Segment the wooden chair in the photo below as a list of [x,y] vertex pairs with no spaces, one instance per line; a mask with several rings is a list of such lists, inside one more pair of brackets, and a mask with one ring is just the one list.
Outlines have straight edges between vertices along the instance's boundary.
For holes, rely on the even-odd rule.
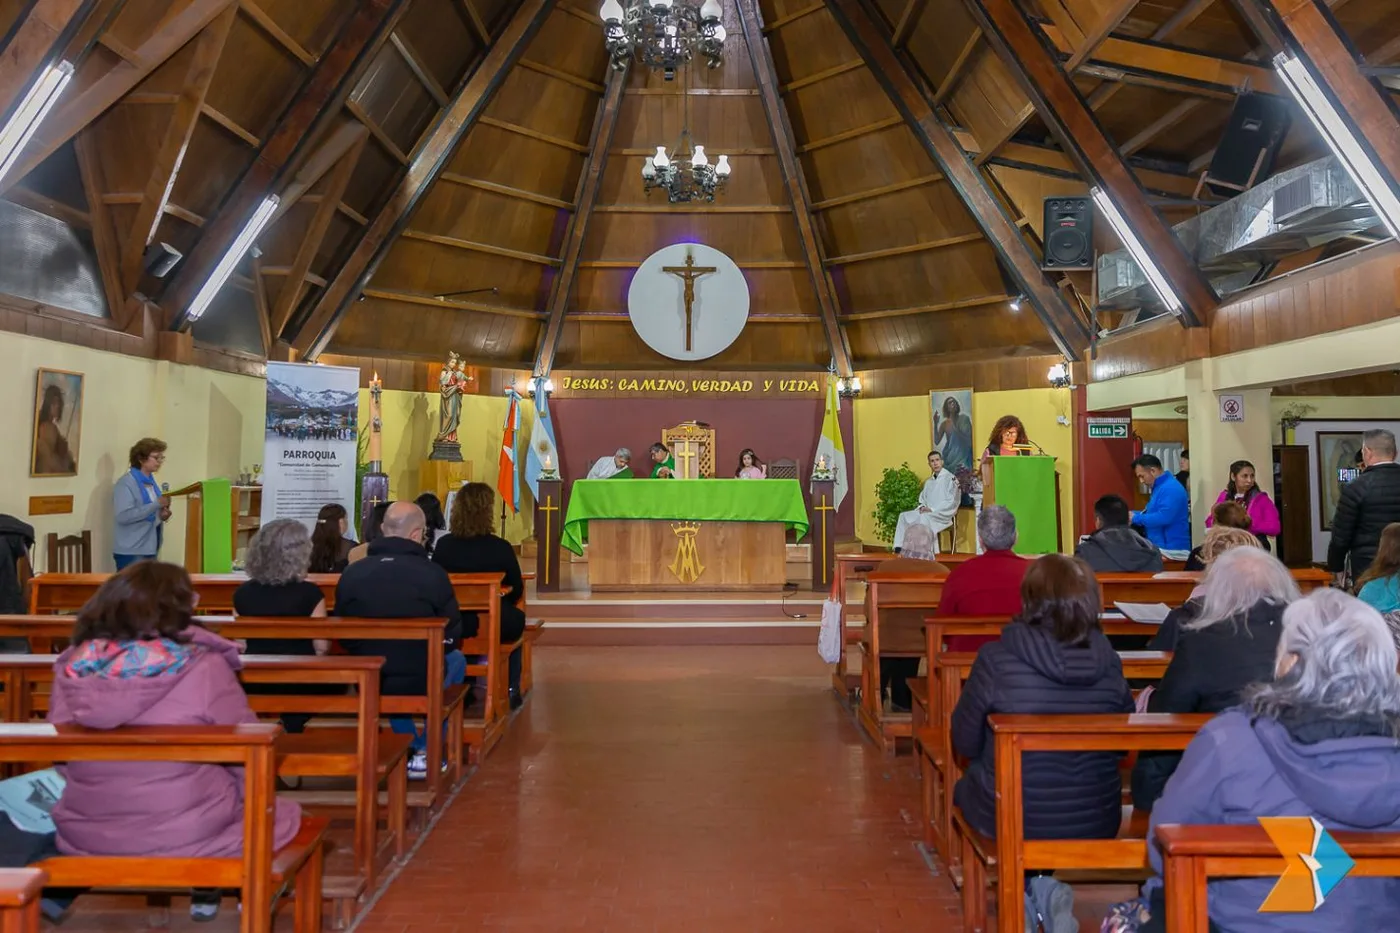
[[1147,813],[1126,808],[1118,838],[1098,840],[1027,840],[1023,838],[1022,757],[1027,752],[1078,752],[1183,751],[1211,715],[1141,714],[1010,715],[994,714],[989,718],[995,744],[996,839],[990,839],[971,827],[958,811],[954,816],[955,831],[961,836],[963,875],[962,899],[965,933],[987,930],[987,887],[991,869],[997,871],[997,929],[1002,933],[1026,933],[1023,901],[1026,870],[1147,871]]
[[799,479],[799,465],[797,460],[790,458],[778,458],[768,462],[767,479]]
[[326,819],[304,817],[295,840],[274,853],[272,846],[274,823],[275,740],[282,730],[277,724],[230,726],[129,727],[111,730],[90,730],[74,726],[59,726],[50,734],[0,729],[0,762],[149,761],[194,762],[244,768],[244,835],[242,856],[222,858],[190,858],[135,856],[53,857],[32,866],[45,872],[51,886],[129,891],[151,891],[173,888],[237,888],[241,897],[240,933],[271,933],[277,892],[290,883],[295,887],[295,933],[320,933],[322,917],[321,880]]
[[[1285,859],[1259,824],[1222,825],[1159,825],[1154,832],[1162,854],[1167,933],[1205,933],[1208,929],[1208,881],[1212,878],[1240,878],[1277,877],[1285,871]],[[1349,831],[1334,831],[1330,834],[1354,862],[1349,878],[1400,877],[1400,833],[1376,833]]]
[[47,882],[47,874],[39,868],[18,868],[14,869],[0,869],[0,933],[40,933],[41,925],[40,902],[43,887]]
[[49,533],[46,537],[46,558],[45,571],[51,573],[81,573],[86,574],[92,572],[92,547],[90,530],[83,530],[81,533],[60,538],[56,533]]

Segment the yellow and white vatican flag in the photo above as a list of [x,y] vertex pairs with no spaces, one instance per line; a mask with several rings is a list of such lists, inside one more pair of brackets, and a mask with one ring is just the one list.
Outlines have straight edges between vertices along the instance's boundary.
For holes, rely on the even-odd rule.
[[835,377],[828,374],[825,410],[821,434],[814,459],[814,467],[823,461],[833,474],[835,505],[839,508],[847,494],[849,486],[845,448],[838,417],[840,404]]

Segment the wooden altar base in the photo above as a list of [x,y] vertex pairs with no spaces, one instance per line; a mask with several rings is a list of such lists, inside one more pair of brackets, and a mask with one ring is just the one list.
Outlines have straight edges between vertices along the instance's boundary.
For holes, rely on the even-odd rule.
[[701,592],[780,591],[787,581],[785,531],[783,523],[709,521],[690,523],[677,521],[624,519],[589,522],[588,583],[591,593],[685,591]]

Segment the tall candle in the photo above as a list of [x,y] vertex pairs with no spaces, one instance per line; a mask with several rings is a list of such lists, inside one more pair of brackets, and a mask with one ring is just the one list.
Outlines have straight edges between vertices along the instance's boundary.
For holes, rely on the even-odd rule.
[[382,383],[379,378],[376,371],[370,381],[370,410],[371,432],[368,445],[368,460],[378,468],[377,464],[382,460],[381,433],[381,399]]

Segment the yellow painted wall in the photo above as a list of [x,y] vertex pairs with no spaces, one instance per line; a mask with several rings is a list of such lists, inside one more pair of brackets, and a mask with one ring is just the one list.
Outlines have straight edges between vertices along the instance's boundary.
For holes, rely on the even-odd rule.
[[[382,436],[382,457],[390,485],[390,496],[395,499],[412,499],[422,492],[421,465],[431,452],[433,439],[439,430],[440,396],[436,393],[384,391],[381,398],[383,429]],[[470,463],[472,479],[495,487],[508,400],[503,396],[468,395],[463,397],[461,421],[458,432],[463,459]],[[533,534],[532,503],[521,473],[522,506],[519,514],[508,514],[505,537],[514,544]],[[523,469],[523,453],[534,418],[533,406],[528,400],[522,403],[519,442],[521,460],[518,466]],[[360,416],[362,424],[369,424],[369,398],[367,390],[360,390]]]
[[[10,403],[0,410],[0,434],[9,440],[0,451],[0,510],[35,525],[37,564],[44,569],[43,537],[51,531],[63,536],[87,529],[93,532],[94,570],[112,571],[111,486],[126,468],[129,447],[142,436],[158,436],[170,445],[165,465],[156,478],[174,488],[212,477],[235,478],[240,471],[262,461],[265,384],[262,379],[155,361],[9,333],[0,333],[0,391]],[[78,476],[31,479],[29,472],[36,369],[41,367],[83,372],[86,377]],[[167,527],[163,558],[182,562],[186,513],[178,501]],[[74,495],[73,514],[29,517],[28,498],[41,495]]]
[[[905,461],[921,477],[926,473],[925,457],[931,445],[931,415],[929,395],[903,397],[858,399],[854,403],[854,446],[857,537],[867,544],[885,544],[876,538],[872,513],[875,503],[874,489],[886,467],[897,467]],[[1023,422],[1030,437],[1057,459],[1057,471],[1060,475],[1061,508],[1066,540],[1071,536],[1073,524],[1073,442],[1071,428],[1057,423],[1059,416],[1072,423],[1070,391],[1049,388],[973,393],[974,449],[979,455],[998,417],[1015,413]]]
[[1305,418],[1313,420],[1360,419],[1389,420],[1400,419],[1400,398],[1391,396],[1323,397],[1289,397],[1273,396],[1270,401],[1272,439],[1276,442],[1280,442],[1281,419],[1284,409],[1300,405],[1312,406],[1315,410],[1306,414]]

